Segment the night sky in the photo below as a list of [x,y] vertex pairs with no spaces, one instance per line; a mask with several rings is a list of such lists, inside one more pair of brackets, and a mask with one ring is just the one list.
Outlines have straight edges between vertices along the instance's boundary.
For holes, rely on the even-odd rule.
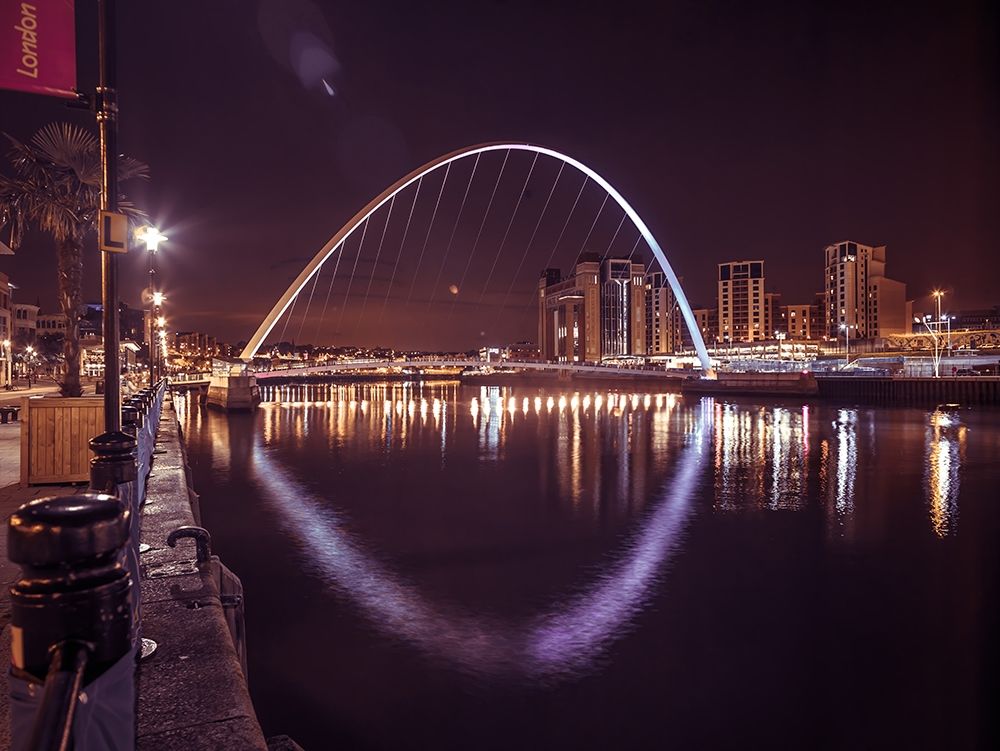
[[[773,4],[708,1],[598,4],[542,2],[214,2],[119,3],[120,150],[149,163],[153,179],[147,185],[123,186],[171,239],[160,254],[172,328],[206,331],[228,341],[246,339],[309,258],[363,205],[403,174],[447,151],[484,141],[513,140],[543,144],[572,155],[602,174],[635,206],[667,253],[694,304],[714,304],[715,263],[740,258],[764,258],[769,288],[783,293],[783,303],[807,302],[822,285],[822,248],[843,238],[888,246],[888,276],[902,280],[921,309],[931,288],[942,285],[955,309],[997,304],[1000,236],[1000,49],[995,2]],[[460,348],[536,337],[531,292],[583,178],[566,170],[520,274],[513,275],[559,165],[542,159],[522,191],[532,157],[513,154],[459,295],[447,288],[459,281],[503,157],[483,158],[447,263],[439,267],[472,162],[459,162],[449,179],[421,268],[415,265],[441,177],[425,180],[400,254],[412,192],[399,196],[378,263],[373,261],[386,218],[373,218],[350,293],[344,267],[331,290],[321,275],[307,322],[292,318],[286,338],[325,343]],[[628,254],[636,235],[627,227],[614,236],[621,214],[606,208],[588,237],[603,196],[586,192],[553,262],[565,269],[581,249]],[[55,310],[54,249],[46,238],[34,235],[16,257],[0,257],[0,269],[21,286],[20,298]],[[52,119],[92,125],[92,116],[42,97],[0,91],[0,128],[23,139]],[[124,299],[137,305],[146,261],[138,253],[123,260]],[[80,88],[94,88],[94,46],[80,43]],[[95,37],[94,2],[77,0],[80,39]],[[85,298],[98,299],[99,281],[97,252],[88,249]],[[499,247],[513,207],[519,210],[507,243]],[[328,315],[323,323],[315,312],[329,293]]]

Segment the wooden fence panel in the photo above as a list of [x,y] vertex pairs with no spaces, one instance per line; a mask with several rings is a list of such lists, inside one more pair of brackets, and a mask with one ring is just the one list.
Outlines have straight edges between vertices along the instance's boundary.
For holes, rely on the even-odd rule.
[[75,398],[22,398],[21,421],[21,481],[22,485],[88,482],[91,455],[88,441],[103,430],[103,397],[79,397]]

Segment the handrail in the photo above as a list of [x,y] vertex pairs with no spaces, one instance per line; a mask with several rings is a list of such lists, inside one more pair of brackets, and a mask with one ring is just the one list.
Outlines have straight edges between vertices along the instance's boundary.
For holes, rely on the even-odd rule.
[[37,751],[66,751],[70,746],[74,716],[85,669],[91,653],[91,645],[75,640],[65,640],[53,646],[51,652],[52,658],[45,680],[43,697],[32,728],[30,743],[28,747]]

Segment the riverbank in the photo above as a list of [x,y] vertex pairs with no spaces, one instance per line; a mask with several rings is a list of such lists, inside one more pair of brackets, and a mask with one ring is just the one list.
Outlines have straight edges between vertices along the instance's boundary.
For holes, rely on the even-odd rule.
[[[173,549],[166,544],[167,535],[179,526],[198,525],[199,517],[190,500],[197,497],[190,489],[182,438],[172,403],[169,398],[163,408],[142,516],[141,541],[151,546],[141,557],[142,636],[156,641],[156,651],[138,666],[138,727],[137,750],[176,751],[192,749],[246,749],[262,751],[269,748],[256,717],[241,664],[227,622],[219,589],[209,566],[198,567],[195,541],[182,538]],[[42,486],[22,487],[17,484],[20,468],[19,423],[0,425],[0,510],[5,521],[18,506],[34,498],[83,492],[87,485]],[[0,660],[9,665],[9,586],[20,569],[6,559],[6,534],[0,535],[0,577],[4,586],[0,598]],[[6,684],[0,692],[0,749],[10,746]],[[271,748],[296,748],[272,743]]]
[[138,676],[138,750],[167,751],[194,749],[267,749],[229,629],[217,582],[206,567],[198,568],[195,540],[181,539],[173,549],[166,544],[166,537],[178,527],[198,525],[200,520],[190,500],[196,497],[190,489],[181,434],[171,400],[164,405],[153,468],[150,474],[142,520],[141,541],[151,548],[141,556],[142,636],[156,641],[157,650],[140,664]]

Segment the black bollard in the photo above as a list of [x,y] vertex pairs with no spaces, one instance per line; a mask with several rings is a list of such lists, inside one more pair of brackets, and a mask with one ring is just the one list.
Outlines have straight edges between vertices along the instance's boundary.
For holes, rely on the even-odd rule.
[[[117,677],[132,651],[132,579],[123,564],[123,547],[128,541],[130,512],[122,501],[105,494],[87,493],[76,495],[38,499],[23,505],[10,517],[8,528],[8,553],[10,560],[21,565],[21,575],[11,589],[11,691],[17,701],[12,702],[12,740],[14,749],[62,749],[72,730],[74,714],[87,711],[92,732],[125,736],[120,747],[125,749],[134,737],[134,685]],[[115,669],[109,689],[95,689],[84,710],[77,706],[81,686],[85,688]],[[26,695],[35,696],[32,686],[43,682],[45,687],[40,706],[36,711],[19,691],[19,683],[29,688]],[[74,748],[87,749],[85,739],[75,738]],[[35,711],[32,719],[24,713]]]
[[141,431],[146,422],[146,409],[141,398],[134,396],[127,401],[127,406],[135,410],[136,414],[136,422],[139,431]]
[[135,439],[137,438],[138,432],[142,426],[141,419],[136,409],[131,406],[124,406],[122,409],[122,420],[123,432]]

